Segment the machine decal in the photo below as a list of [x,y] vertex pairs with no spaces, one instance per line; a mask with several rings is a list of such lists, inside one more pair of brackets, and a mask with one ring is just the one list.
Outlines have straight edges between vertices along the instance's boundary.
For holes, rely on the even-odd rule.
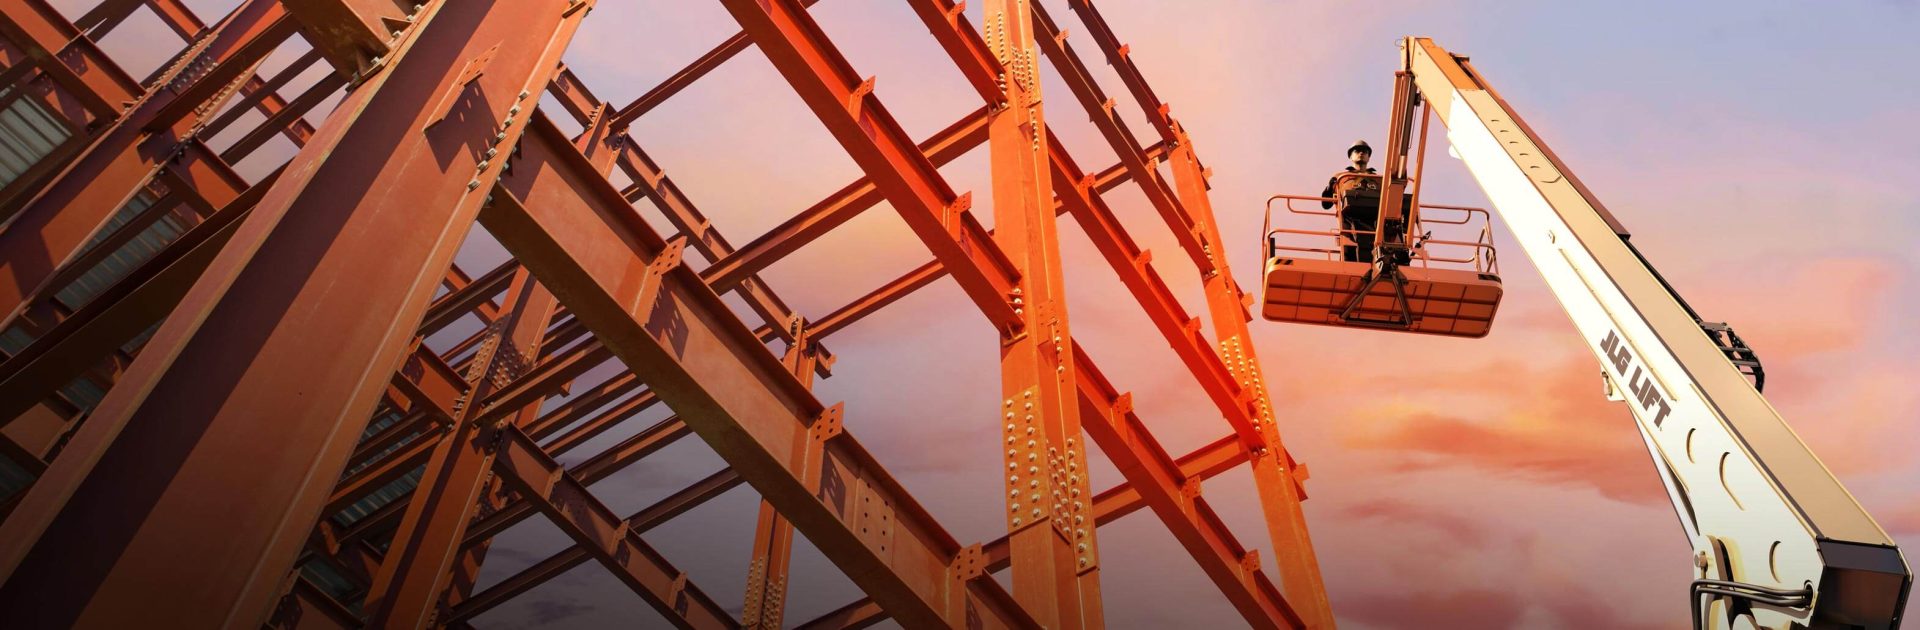
[[1641,366],[1635,364],[1630,350],[1626,345],[1621,343],[1618,333],[1609,329],[1605,338],[1600,341],[1600,347],[1607,357],[1607,361],[1614,369],[1620,378],[1624,379],[1644,410],[1653,411],[1657,405],[1658,410],[1652,422],[1656,428],[1660,427],[1664,420],[1671,410],[1666,401],[1670,396],[1660,390],[1654,379],[1648,378]]

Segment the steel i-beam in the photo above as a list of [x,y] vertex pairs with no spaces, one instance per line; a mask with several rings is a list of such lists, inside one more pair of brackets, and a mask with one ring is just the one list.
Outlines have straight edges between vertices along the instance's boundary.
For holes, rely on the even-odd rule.
[[[493,2],[429,2],[377,71],[347,96],[174,311],[126,375],[0,529],[0,608],[32,611],[30,626],[132,626],[160,618],[191,627],[264,623],[286,575],[389,378],[404,356],[429,300],[505,163],[483,154],[494,147],[510,149],[524,128],[523,99],[546,86],[587,5],[562,0],[500,0]],[[331,246],[351,235],[355,247]]]

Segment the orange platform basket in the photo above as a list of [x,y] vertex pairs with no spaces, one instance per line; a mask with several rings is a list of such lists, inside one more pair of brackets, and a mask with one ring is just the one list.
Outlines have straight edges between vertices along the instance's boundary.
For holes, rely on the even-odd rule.
[[[1266,320],[1476,338],[1488,335],[1503,293],[1486,210],[1453,206],[1423,205],[1412,216],[1414,237],[1403,263],[1347,260],[1356,244],[1374,240],[1346,229],[1319,230],[1277,229],[1271,226],[1272,203],[1284,199],[1291,214],[1322,216],[1324,222],[1338,222],[1339,212],[1295,208],[1291,202],[1340,202],[1331,198],[1277,195],[1268,200],[1268,224],[1265,230],[1262,315]],[[1477,220],[1479,229],[1475,241],[1432,239],[1431,230],[1471,231]]]

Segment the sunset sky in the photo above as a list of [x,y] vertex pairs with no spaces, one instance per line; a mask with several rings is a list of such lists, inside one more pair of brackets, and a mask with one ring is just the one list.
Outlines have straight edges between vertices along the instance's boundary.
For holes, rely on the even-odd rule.
[[[1214,173],[1212,199],[1241,286],[1257,290],[1261,201],[1273,193],[1315,194],[1356,137],[1383,147],[1397,38],[1418,34],[1467,56],[1633,233],[1633,242],[1707,319],[1730,321],[1766,362],[1769,400],[1887,530],[1904,544],[1920,544],[1919,338],[1904,324],[1919,306],[1920,140],[1911,35],[1920,25],[1920,5],[1910,1],[1685,3],[1343,2],[1100,0],[1101,10]],[[1254,336],[1289,451],[1312,469],[1306,513],[1333,605],[1346,628],[1684,628],[1691,554],[1625,407],[1604,400],[1597,364],[1502,225],[1506,299],[1487,339],[1459,340],[1253,321]],[[826,340],[840,361],[815,391],[848,407],[846,424],[960,541],[988,541],[1003,533],[995,408],[1000,393],[995,332],[951,281],[943,281]],[[750,50],[635,124],[631,133],[734,244],[742,244],[859,176],[855,166],[762,56]],[[1077,226],[1061,222],[1074,335],[1172,453],[1182,454],[1228,433],[1227,426]],[[981,105],[905,3],[886,0],[823,0],[812,12],[909,133],[922,139]],[[739,29],[717,2],[601,0],[566,59],[602,99],[625,104]],[[1107,620],[1113,628],[1238,627],[1244,624],[1149,511],[1100,529]],[[772,268],[763,276],[799,313],[816,319],[930,258],[893,210],[883,205]],[[645,536],[719,601],[739,608],[758,496],[744,486]],[[476,621],[480,628],[658,626],[658,616],[597,565],[587,564]],[[721,461],[698,440],[686,440],[593,488],[616,511],[631,512],[719,469]],[[1205,313],[1197,275],[1143,196],[1129,185],[1107,198],[1191,314]],[[858,597],[856,588],[802,541],[786,620],[800,623]],[[1274,557],[1245,468],[1205,483],[1205,494],[1246,545]],[[1048,66],[1047,119],[1089,172],[1116,160]],[[498,539],[481,583],[499,580],[569,543],[554,527],[532,521]],[[1064,0],[1044,2],[1144,142],[1151,130]],[[155,48],[179,45],[149,21],[134,21],[102,44],[143,75]],[[1463,167],[1434,150],[1427,201],[1487,205]],[[957,190],[974,190],[975,215],[992,225],[985,148],[941,170]],[[481,234],[460,260],[472,272],[497,264],[501,253]],[[262,174],[293,151],[280,140],[241,171]],[[660,408],[598,442],[609,445],[668,413]],[[238,0],[188,1],[210,22]],[[1103,460],[1093,474],[1097,490],[1121,480]],[[72,17],[90,0],[55,2]]]

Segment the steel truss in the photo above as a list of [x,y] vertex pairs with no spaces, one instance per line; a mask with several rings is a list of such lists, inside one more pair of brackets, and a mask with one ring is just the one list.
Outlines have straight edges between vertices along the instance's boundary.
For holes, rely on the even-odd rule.
[[[1089,0],[1068,2],[1153,129],[1143,146],[1047,12],[1031,0],[987,0],[983,35],[950,0],[907,0],[984,103],[980,109],[916,144],[805,11],[812,0],[720,0],[743,30],[630,104],[604,103],[560,60],[595,0],[249,0],[212,25],[175,0],[106,0],[71,22],[42,0],[0,0],[0,119],[38,114],[48,122],[24,165],[0,189],[0,455],[26,479],[0,501],[0,614],[13,627],[138,625],[320,627],[459,625],[577,565],[598,562],[678,627],[782,627],[792,536],[802,534],[867,594],[802,628],[857,628],[891,617],[909,627],[1101,627],[1097,526],[1146,508],[1160,520],[1252,627],[1332,627],[1300,506],[1305,470],[1284,449],[1247,331],[1249,299],[1232,280],[1195,147]],[[951,277],[1001,335],[1008,535],[973,545],[952,538],[842,425],[847,410],[810,392],[834,362],[826,338],[941,277]],[[641,116],[745,49],[759,48],[866,175],[743,246],[732,246],[625,129]],[[1077,221],[1229,424],[1231,434],[1179,458],[1163,450],[1069,332],[1056,225],[1061,213]],[[899,212],[934,260],[817,319],[796,314],[756,274],[884,200]],[[762,496],[743,618],[737,619],[646,543],[647,530],[745,483]],[[690,434],[707,442],[728,467],[632,515],[615,514],[586,487]],[[1128,183],[1139,187],[1200,273],[1216,338],[1207,338],[1101,198]],[[1253,469],[1280,578],[1277,587],[1207,505],[1200,482],[1243,464]],[[1084,171],[1045,127],[1037,57],[1045,56],[1120,160],[1105,170]],[[576,544],[483,591],[473,583],[493,536],[535,514],[553,521]],[[152,77],[136,82],[93,43],[144,7],[189,43]],[[996,232],[985,229],[936,168],[984,144],[991,154]],[[568,468],[555,459],[661,402],[676,414]],[[476,276],[451,261],[475,220],[507,247],[514,260]],[[254,182],[230,168],[278,136],[300,148],[291,161]],[[1084,469],[1095,445],[1118,467],[1125,481],[1096,495]],[[424,341],[470,315],[485,327],[440,353]],[[311,50],[271,77],[258,72],[269,52],[302,40]],[[322,61],[335,71],[289,98],[281,92]],[[575,381],[611,357],[629,370],[604,382]],[[239,141],[218,152],[203,141],[249,118]],[[344,96],[316,129],[303,116],[343,90]],[[758,327],[720,301],[729,292],[743,297]],[[648,225],[632,204],[655,205],[670,225]],[[571,138],[550,118],[560,115],[586,129]],[[696,271],[682,260],[688,247],[712,263]],[[990,575],[1012,568],[1011,591]],[[564,111],[538,109],[543,91]]]

